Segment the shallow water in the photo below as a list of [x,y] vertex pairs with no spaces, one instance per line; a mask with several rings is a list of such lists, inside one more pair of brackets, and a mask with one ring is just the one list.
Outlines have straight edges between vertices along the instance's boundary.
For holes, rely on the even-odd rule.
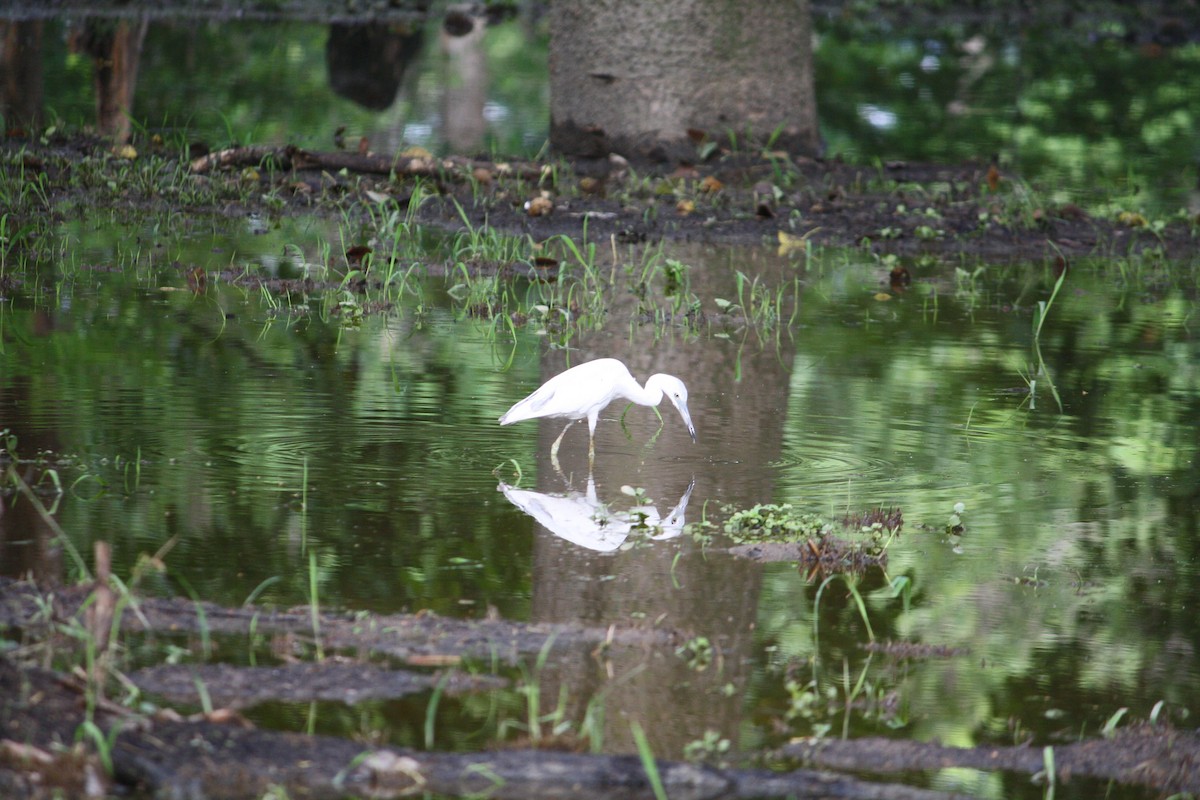
[[[425,278],[420,302],[344,325],[321,297],[282,297],[218,282],[194,295],[175,261],[217,272],[231,263],[268,272],[280,252],[316,252],[330,228],[287,223],[260,237],[206,231],[159,248],[148,233],[129,277],[102,270],[136,231],[89,239],[57,295],[24,290],[0,305],[2,426],[17,434],[20,455],[45,457],[67,488],[56,517],[83,554],[97,538],[112,541],[121,576],[170,541],[165,574],[144,574],[142,588],[230,603],[304,604],[315,565],[322,607],[387,611],[429,608],[444,614],[613,624],[665,623],[722,645],[722,661],[696,673],[685,660],[617,663],[607,694],[609,748],[633,747],[623,716],[653,708],[655,752],[674,754],[710,729],[746,748],[817,731],[884,732],[957,744],[1094,733],[1121,706],[1143,719],[1159,700],[1184,725],[1200,686],[1196,615],[1197,341],[1188,324],[1195,300],[1151,262],[1133,287],[1107,262],[1076,264],[1040,335],[1041,374],[1031,329],[1034,305],[1048,296],[1054,275],[1040,264],[989,270],[969,282],[946,266],[926,264],[907,293],[888,291],[885,268],[860,251],[828,252],[807,268],[767,252],[678,245],[663,252],[689,266],[690,286],[713,312],[716,297],[736,297],[735,270],[758,277],[800,304],[790,327],[754,331],[628,324],[633,298],[614,290],[608,325],[551,351],[532,324],[515,339],[490,335],[484,321],[463,316],[440,278]],[[904,529],[889,546],[887,574],[869,573],[859,583],[875,637],[943,646],[953,655],[901,662],[861,650],[868,632],[841,580],[816,593],[822,579],[788,565],[735,561],[692,539],[697,521],[723,519],[723,508],[785,502],[832,517],[883,506],[903,509]],[[505,408],[568,365],[601,355],[623,358],[639,378],[667,370],[688,383],[696,444],[668,405],[661,426],[650,409],[610,407],[599,424],[591,495],[584,428],[567,432],[557,472],[548,459],[558,422],[496,423]],[[72,570],[19,505],[5,517],[4,572]],[[558,535],[505,498],[512,483],[544,503],[573,503],[598,529]],[[592,662],[543,675],[548,693],[562,683],[579,706],[606,683]],[[872,701],[844,719],[843,666]],[[784,687],[788,676],[833,694],[810,705]],[[628,526],[628,510],[639,503],[661,527],[651,536]],[[962,537],[945,532],[956,503],[964,504]],[[406,742],[417,734],[398,722],[384,726]],[[325,711],[320,726],[341,730],[340,713]],[[483,713],[454,700],[446,714]]]
[[[245,271],[271,278],[313,274],[345,242],[338,223],[246,218],[129,227],[104,215],[58,229],[63,257],[0,301],[0,428],[17,435],[17,453],[57,472],[65,489],[55,515],[85,558],[96,539],[114,543],[115,572],[146,590],[227,603],[308,604],[314,575],[322,608],[383,611],[428,609],[457,616],[668,626],[721,645],[714,663],[622,653],[605,666],[588,657],[552,665],[539,677],[544,698],[559,696],[575,719],[603,692],[607,750],[633,750],[629,719],[643,719],[656,754],[673,758],[710,730],[746,750],[817,733],[884,734],[956,744],[1064,741],[1095,733],[1122,706],[1139,721],[1163,700],[1162,716],[1190,728],[1200,681],[1197,429],[1200,407],[1195,292],[1186,269],[1146,258],[1076,262],[1036,341],[1033,320],[1056,278],[1048,265],[909,264],[916,282],[904,293],[887,286],[887,267],[864,250],[826,251],[806,265],[765,250],[672,244],[660,255],[687,264],[687,284],[711,319],[695,328],[646,320],[630,286],[646,252],[622,250],[608,290],[606,324],[567,337],[529,322],[514,337],[467,313],[445,279],[422,277],[393,311],[356,316],[356,295],[330,291],[284,294],[231,280]],[[868,632],[845,581],[726,557],[699,524],[759,503],[787,503],[831,517],[881,507],[902,509],[905,528],[888,547],[888,567],[856,582],[875,637],[941,647],[946,655],[911,661],[866,652]],[[393,116],[362,116],[336,101],[297,104],[277,71],[264,80],[286,94],[233,106],[219,93],[192,106],[201,133],[214,137],[213,109],[228,109],[230,138],[318,143],[342,122],[347,136],[437,146],[438,62],[431,48]],[[693,444],[674,410],[610,407],[600,422],[590,483],[585,430],[567,432],[556,471],[548,455],[558,422],[496,423],[505,409],[567,366],[598,356],[621,357],[639,379],[663,370],[686,381],[699,440]],[[540,148],[544,97],[519,79],[542,68],[513,27],[495,40],[492,104],[499,109],[484,146],[511,151]],[[418,746],[428,698],[356,708],[283,706],[252,712],[266,724],[352,733],[364,728]],[[0,572],[63,580],[76,575],[71,558],[20,502],[0,517]],[[514,693],[443,700],[438,746],[479,746],[480,730],[499,737],[496,707],[520,720],[524,699]],[[739,303],[738,271],[779,299],[782,319],[745,328],[715,300]],[[320,71],[321,26],[300,26],[283,59],[247,60],[309,76]],[[1041,795],[1023,781],[949,773],[927,782],[993,797]],[[183,34],[174,30],[163,44],[148,39],[147,104],[168,102],[151,89],[171,82],[164,56]],[[1039,175],[1085,194],[1089,181],[1068,176],[1087,159],[1050,164]],[[907,155],[893,139],[873,142],[858,129],[857,155]],[[1195,177],[1172,167],[1158,199],[1184,197]],[[826,102],[830,146],[851,148],[833,97]],[[575,522],[558,530],[521,509],[537,504]],[[1131,173],[1163,175],[1158,151],[1129,161]],[[326,117],[288,120],[278,110],[321,106]],[[870,101],[840,86],[847,119]],[[189,291],[186,273],[197,266],[209,276],[205,291]],[[651,536],[629,524],[635,506],[656,525]],[[198,53],[228,35],[188,35]],[[963,535],[946,532],[960,502]],[[161,551],[162,574],[138,559]],[[1141,152],[1130,133],[1119,159]],[[912,156],[966,157],[955,149]],[[846,694],[862,680],[848,716]],[[896,45],[919,63],[922,49]],[[920,103],[898,117],[920,118]]]

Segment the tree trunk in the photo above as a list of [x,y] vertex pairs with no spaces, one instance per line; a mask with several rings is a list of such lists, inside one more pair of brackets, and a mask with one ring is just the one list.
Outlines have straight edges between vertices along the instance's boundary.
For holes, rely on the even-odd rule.
[[551,145],[564,155],[601,157],[610,152],[662,160],[696,157],[688,129],[715,139],[734,138],[803,153],[816,152],[818,139],[812,72],[811,21],[808,0],[761,0],[751,3],[734,0],[554,0],[550,14]]
[[39,20],[10,20],[0,22],[0,113],[7,128],[15,130],[21,126],[40,127],[42,120],[43,90],[42,57],[43,22]]
[[93,60],[93,80],[96,98],[97,128],[102,135],[111,136],[115,143],[124,143],[129,140],[132,130],[131,114],[143,42],[149,25],[148,18],[144,16],[139,19],[121,19],[114,22],[95,18],[87,20],[73,42],[73,50],[87,53]]

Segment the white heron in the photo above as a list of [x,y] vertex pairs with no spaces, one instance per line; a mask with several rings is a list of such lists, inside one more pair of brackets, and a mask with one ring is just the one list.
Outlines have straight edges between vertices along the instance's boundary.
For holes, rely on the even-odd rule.
[[589,425],[589,462],[594,458],[594,435],[600,412],[614,400],[620,397],[644,406],[657,406],[665,396],[669,398],[680,414],[694,443],[697,436],[687,407],[688,391],[680,378],[661,373],[652,375],[642,387],[620,360],[609,358],[602,358],[577,365],[552,378],[531,394],[511,407],[499,420],[502,426],[525,420],[546,417],[566,418],[570,420],[551,447],[551,459],[557,464],[557,451],[566,431],[577,421],[586,418]]

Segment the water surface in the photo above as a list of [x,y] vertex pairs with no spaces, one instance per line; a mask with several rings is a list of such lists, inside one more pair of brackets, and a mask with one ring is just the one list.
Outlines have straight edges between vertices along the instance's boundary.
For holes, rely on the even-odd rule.
[[[19,436],[19,453],[56,469],[66,489],[56,517],[83,554],[98,538],[113,542],[118,575],[170,543],[165,573],[143,576],[144,590],[286,606],[308,602],[312,553],[323,607],[382,611],[433,609],[442,614],[612,624],[666,624],[722,644],[719,665],[617,657],[611,679],[590,660],[544,675],[547,692],[562,684],[578,708],[603,687],[608,710],[606,747],[631,748],[626,718],[652,709],[655,752],[675,754],[710,730],[746,749],[816,732],[887,733],[959,745],[1093,735],[1120,706],[1143,718],[1159,700],[1182,723],[1200,686],[1195,656],[1197,377],[1192,294],[1152,262],[1130,283],[1108,262],[1076,264],[1035,344],[1032,311],[1051,292],[1054,272],[1042,263],[987,270],[970,282],[945,265],[925,264],[908,292],[890,291],[884,266],[863,251],[832,251],[806,266],[764,251],[676,245],[663,253],[689,266],[690,289],[715,313],[717,298],[736,298],[737,270],[783,290],[793,324],[765,329],[629,323],[636,298],[614,286],[607,324],[554,349],[533,323],[512,339],[465,314],[441,278],[425,278],[421,295],[389,313],[347,319],[330,313],[328,297],[276,296],[219,281],[194,294],[176,262],[217,271],[232,264],[267,273],[318,249],[329,227],[288,222],[265,235],[206,233],[147,248],[125,275],[104,269],[136,232],[86,238],[58,293],[20,292],[1,305],[3,426]],[[902,508],[904,529],[888,548],[888,568],[858,580],[875,637],[943,646],[947,657],[901,663],[863,650],[868,633],[844,584],[835,580],[815,603],[822,579],[786,563],[762,565],[721,555],[722,540],[698,542],[696,524],[757,503],[789,503],[830,517],[878,507]],[[586,430],[567,432],[556,471],[547,452],[562,426],[554,421],[496,424],[505,408],[568,365],[600,355],[623,358],[639,378],[664,370],[686,381],[699,440],[693,444],[675,412],[612,406],[602,417],[589,489]],[[5,518],[4,572],[72,570],[69,559],[20,505]],[[604,523],[602,547],[558,535],[505,498],[503,484],[576,504]],[[865,676],[866,702],[845,718],[843,672]],[[654,535],[618,525],[634,505],[653,506]],[[965,533],[951,537],[946,526],[960,502]],[[414,739],[414,729],[397,723],[396,740]],[[630,249],[615,276],[642,257]]]
[[[233,278],[319,276],[348,239],[339,221],[242,218],[131,223],[101,209],[94,218],[57,227],[58,254],[0,300],[0,422],[33,477],[53,468],[65,489],[53,511],[80,554],[100,539],[113,543],[116,573],[146,592],[289,607],[318,599],[323,608],[620,625],[663,625],[720,645],[719,659],[624,654],[559,662],[539,676],[544,698],[559,698],[576,720],[601,696],[606,749],[632,751],[629,720],[642,719],[657,755],[675,758],[707,733],[746,751],[812,734],[879,734],[954,744],[1070,741],[1095,734],[1120,707],[1140,721],[1154,711],[1187,728],[1200,692],[1196,468],[1200,399],[1192,265],[1162,265],[1152,255],[1076,262],[1035,338],[1037,304],[1051,300],[1053,265],[909,262],[916,281],[904,292],[888,286],[888,265],[865,250],[821,251],[808,263],[767,250],[679,244],[603,257],[605,314],[568,331],[544,318],[507,328],[473,314],[451,280],[423,275],[384,313],[360,313],[363,296],[333,288],[279,292]],[[1001,159],[1074,200],[1105,205],[1096,188],[1174,214],[1194,186],[1194,136],[1193,45],[1153,57],[1107,42],[1056,55],[1036,43],[992,45],[989,69],[933,40],[841,43],[830,34],[817,50],[821,115],[829,149],[859,158]],[[251,141],[329,147],[335,133],[390,148],[418,144],[443,150],[447,61],[427,42],[388,109],[368,112],[332,92],[322,66],[327,26],[296,23],[277,28],[216,24],[152,27],[137,99],[149,132],[188,133],[216,145]],[[868,634],[846,580],[728,557],[718,528],[730,509],[784,502],[831,518],[880,507],[902,509],[905,527],[888,548],[888,568],[853,579],[876,638],[937,646],[944,656],[910,661],[867,651]],[[693,444],[674,411],[611,406],[600,421],[592,469],[582,426],[566,433],[557,470],[548,455],[560,422],[496,423],[507,407],[568,366],[597,356],[621,357],[639,379],[662,370],[686,381],[699,440]],[[521,21],[488,29],[484,136],[474,146],[503,153],[536,153],[545,138],[544,37]],[[349,734],[366,728],[398,743],[420,745],[427,697],[360,709],[259,708],[261,723]],[[0,572],[60,581],[78,577],[72,556],[21,502],[0,516]],[[445,700],[437,745],[471,748],[500,733],[497,707],[519,719],[524,699],[513,693]],[[48,99],[62,115],[90,113],[85,66],[49,37]],[[675,258],[706,317],[693,326],[654,313],[677,303],[658,276],[646,298],[635,293],[645,263]],[[951,773],[925,782],[991,797],[1041,796],[1024,780]],[[741,273],[779,303],[780,318],[755,318]],[[556,532],[514,501],[595,522]],[[1121,123],[1103,127],[1046,112],[1055,103]],[[627,524],[635,508],[653,524],[648,532]],[[166,570],[147,569],[143,557],[159,553]],[[947,532],[959,503],[963,534]],[[198,268],[208,283],[189,287],[188,274]]]

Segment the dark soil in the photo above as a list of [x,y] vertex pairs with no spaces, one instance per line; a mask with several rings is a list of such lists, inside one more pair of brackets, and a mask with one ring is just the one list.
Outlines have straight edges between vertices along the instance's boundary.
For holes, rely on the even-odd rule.
[[[1152,247],[1171,258],[1195,254],[1197,227],[1179,222],[1156,235],[1135,215],[1124,220],[1095,218],[1076,205],[1024,207],[1011,177],[999,176],[995,192],[989,188],[987,163],[944,166],[895,162],[878,169],[825,160],[792,157],[785,160],[727,154],[706,163],[667,169],[646,190],[629,189],[631,174],[627,167],[612,168],[596,189],[586,191],[577,176],[574,190],[555,196],[551,214],[530,218],[523,205],[536,193],[514,195],[501,189],[471,211],[472,225],[487,223],[497,228],[543,238],[560,233],[579,235],[585,221],[592,241],[633,241],[679,239],[739,245],[779,244],[779,234],[808,238],[815,247],[868,245],[873,253],[1006,262],[1092,255],[1126,256]],[[423,222],[455,227],[459,213],[449,201],[426,206]],[[449,196],[464,194],[454,187],[447,187]]]
[[[138,166],[112,157],[108,143],[94,137],[61,135],[45,142],[9,138],[3,142],[5,179],[42,182],[53,207],[76,203],[136,214],[172,210],[194,215],[341,214],[358,202],[369,203],[367,192],[387,195],[406,205],[417,177],[436,194],[421,207],[419,222],[448,229],[462,228],[461,205],[474,227],[485,226],[542,240],[557,234],[579,235],[586,229],[590,241],[638,242],[671,239],[778,247],[781,235],[806,238],[815,247],[867,247],[878,255],[996,262],[1067,259],[1084,256],[1123,257],[1148,251],[1170,259],[1195,255],[1199,220],[1177,218],[1158,230],[1135,210],[1109,218],[1095,217],[1079,206],[1046,204],[1015,175],[1003,174],[987,163],[936,165],[894,162],[875,167],[775,153],[734,153],[719,150],[697,164],[629,164],[618,158],[550,164],[498,163],[485,159],[396,157],[341,152],[317,153],[291,148],[242,148],[176,163],[197,200],[183,209],[148,182],[121,177]],[[177,155],[159,143],[137,142],[140,160],[154,156],[171,162]],[[244,191],[247,166],[259,171],[257,191]],[[285,201],[283,207],[247,204],[270,194]],[[91,176],[84,187],[72,177],[86,172]],[[97,164],[111,183],[96,181]]]

